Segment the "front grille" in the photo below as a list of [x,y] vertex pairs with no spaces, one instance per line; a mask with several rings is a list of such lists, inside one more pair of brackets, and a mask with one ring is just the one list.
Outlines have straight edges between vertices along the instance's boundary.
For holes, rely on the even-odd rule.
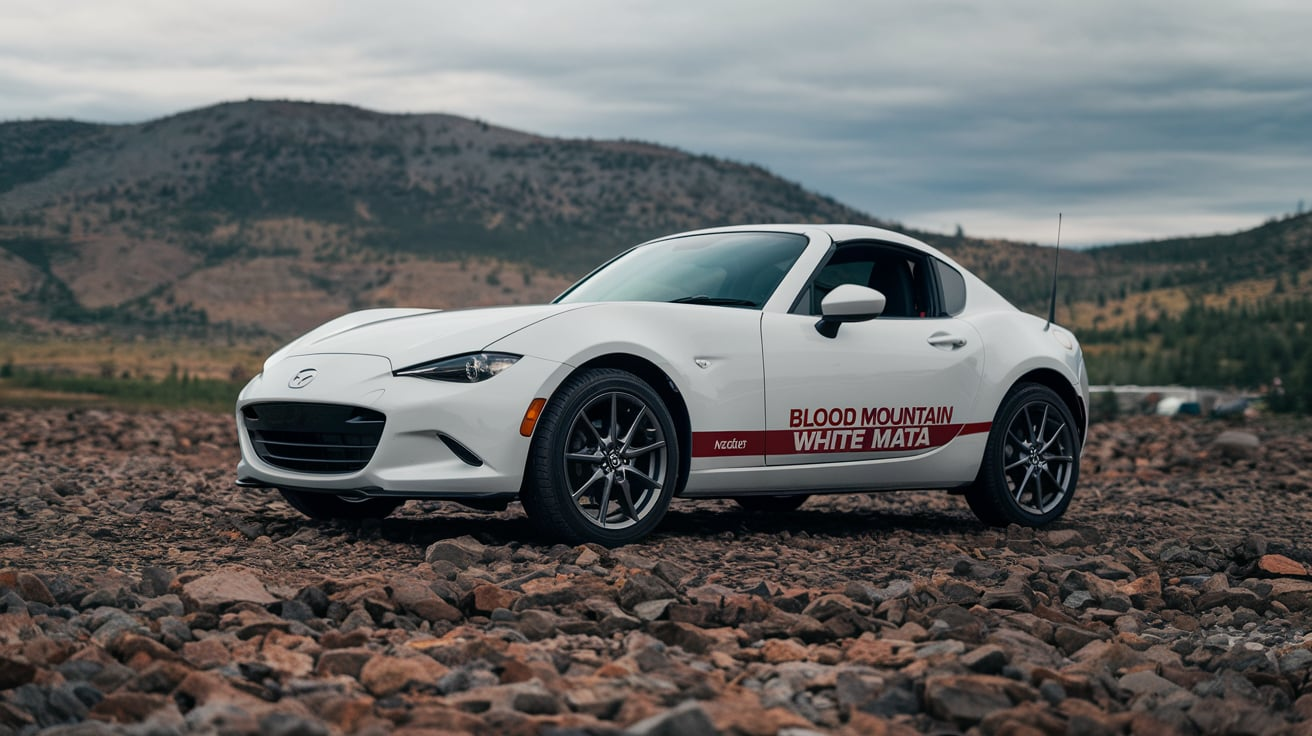
[[250,404],[241,409],[244,424],[256,453],[263,462],[276,467],[306,473],[341,474],[359,471],[366,466],[377,448],[385,423],[385,415],[373,410],[350,406],[327,404],[281,402]]

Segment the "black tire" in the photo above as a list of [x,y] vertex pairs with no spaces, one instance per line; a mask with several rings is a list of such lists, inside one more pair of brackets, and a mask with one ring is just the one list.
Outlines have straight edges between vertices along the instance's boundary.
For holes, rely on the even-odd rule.
[[1039,384],[1023,383],[1012,388],[1002,402],[994,419],[977,479],[965,492],[967,503],[981,522],[995,527],[1013,523],[1035,527],[1047,525],[1060,517],[1070,504],[1078,482],[1080,446],[1079,430],[1068,407],[1052,389]]
[[617,369],[591,369],[569,378],[549,401],[535,428],[521,500],[531,519],[545,536],[572,544],[595,542],[609,547],[631,543],[649,534],[663,519],[678,482],[679,445],[673,421],[661,398],[650,386],[632,374]]
[[809,494],[796,494],[794,495],[770,496],[741,496],[733,498],[744,510],[754,513],[784,513],[794,511],[804,504],[809,498]]
[[351,500],[329,493],[324,493],[286,489],[279,489],[280,493],[291,506],[309,518],[320,520],[353,520],[386,517],[404,502],[398,499],[372,498],[357,500]]

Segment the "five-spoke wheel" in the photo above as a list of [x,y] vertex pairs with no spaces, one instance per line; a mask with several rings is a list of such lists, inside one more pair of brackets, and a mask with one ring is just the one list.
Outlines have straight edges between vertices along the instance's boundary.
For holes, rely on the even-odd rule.
[[969,506],[982,522],[993,525],[1017,524],[1040,527],[1058,518],[1070,503],[1078,479],[1079,435],[1076,423],[1065,403],[1050,387],[1034,384],[1019,384],[1007,395],[995,417],[977,480],[965,493]]
[[522,496],[527,512],[548,535],[574,542],[590,541],[610,545],[624,544],[647,535],[664,516],[677,481],[679,453],[673,422],[658,393],[631,373],[610,369],[593,369],[570,378],[553,397],[540,418],[530,454],[531,467]]

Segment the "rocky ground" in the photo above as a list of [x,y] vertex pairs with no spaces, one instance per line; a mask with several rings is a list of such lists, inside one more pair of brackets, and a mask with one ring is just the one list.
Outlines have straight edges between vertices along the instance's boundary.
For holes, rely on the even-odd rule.
[[231,418],[204,414],[12,409],[0,417],[0,734],[330,733],[637,734],[981,733],[985,734],[1312,733],[1312,442],[1307,425],[1260,419],[1239,427],[1197,419],[1136,418],[1094,426],[1078,495],[1064,520],[1046,531],[981,528],[958,498],[932,492],[819,498],[783,517],[744,513],[728,502],[678,502],[658,533],[644,543],[613,550],[545,544],[534,539],[520,509],[485,514],[450,504],[412,502],[382,523],[319,523],[302,519],[274,495],[233,487],[235,455]]

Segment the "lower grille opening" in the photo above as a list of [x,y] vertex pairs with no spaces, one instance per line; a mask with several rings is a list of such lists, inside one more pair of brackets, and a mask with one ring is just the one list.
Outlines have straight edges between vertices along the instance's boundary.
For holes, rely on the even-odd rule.
[[285,402],[272,402],[247,405],[242,410],[243,421],[257,456],[268,465],[299,472],[329,474],[343,474],[359,471],[367,465],[376,450],[385,425],[385,415],[374,410],[344,405]]

